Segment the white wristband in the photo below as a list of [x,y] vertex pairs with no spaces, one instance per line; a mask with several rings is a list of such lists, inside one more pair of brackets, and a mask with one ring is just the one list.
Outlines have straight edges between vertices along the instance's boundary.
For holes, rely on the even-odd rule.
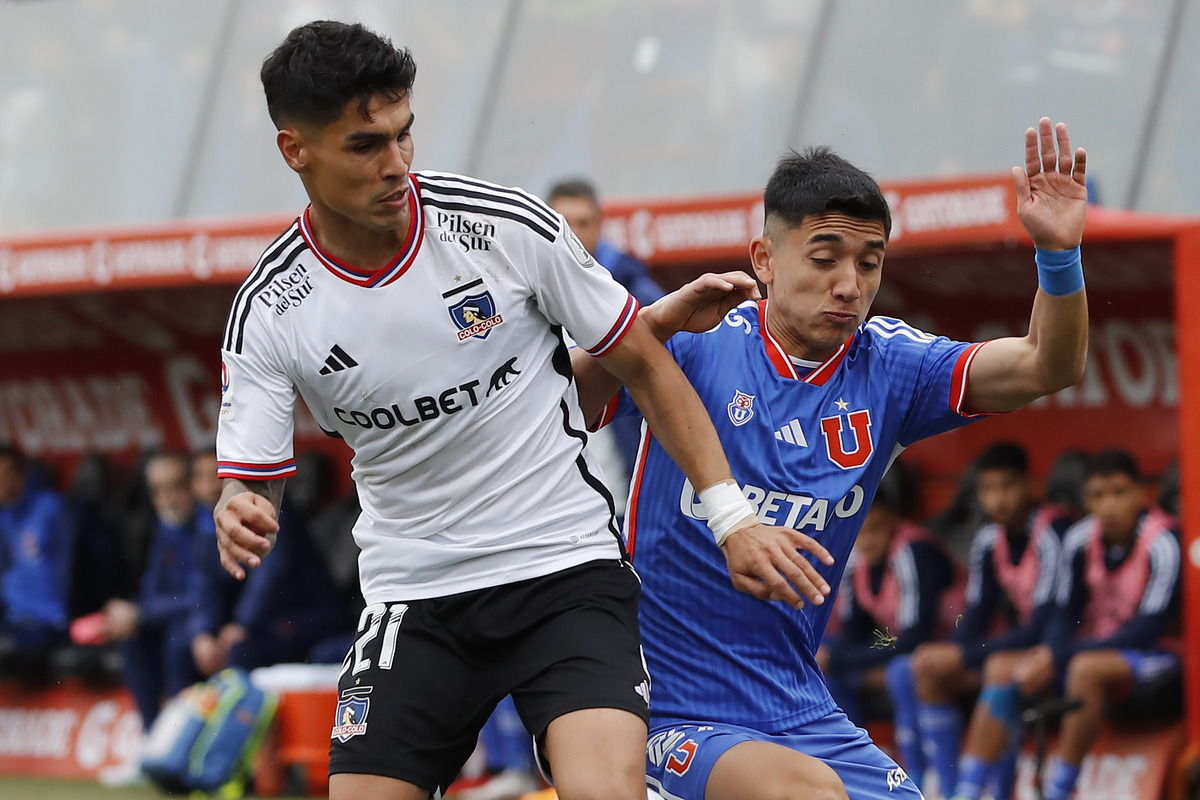
[[728,536],[737,531],[757,523],[753,507],[745,497],[736,483],[732,481],[724,481],[707,487],[698,493],[698,498],[706,514],[708,526],[712,532],[718,546],[722,545]]

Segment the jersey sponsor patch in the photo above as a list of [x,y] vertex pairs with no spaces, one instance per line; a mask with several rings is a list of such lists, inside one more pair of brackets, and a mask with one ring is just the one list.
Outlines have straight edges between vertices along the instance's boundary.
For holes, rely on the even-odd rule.
[[730,419],[735,426],[741,426],[748,422],[754,415],[753,405],[755,396],[743,392],[739,390],[735,390],[735,394],[733,399],[727,406]]
[[373,687],[369,686],[364,687],[360,686],[344,690],[341,694],[336,710],[335,723],[331,733],[331,738],[335,738],[344,743],[355,736],[366,734],[367,727],[367,717],[370,705],[369,696],[372,691]]
[[483,288],[482,279],[478,279],[458,290],[453,290],[442,296],[448,299],[462,291],[469,291],[478,287],[477,291],[472,291],[448,307],[448,313],[458,330],[457,335],[460,342],[473,338],[486,339],[493,328],[504,322],[502,315],[498,312],[494,299],[489,291]]

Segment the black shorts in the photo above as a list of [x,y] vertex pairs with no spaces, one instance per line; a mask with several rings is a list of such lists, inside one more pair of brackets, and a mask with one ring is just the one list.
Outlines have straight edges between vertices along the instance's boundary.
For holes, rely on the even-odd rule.
[[540,578],[433,599],[372,605],[363,612],[356,641],[347,657],[339,682],[339,700],[332,734],[330,773],[364,773],[401,779],[431,791],[445,790],[475,748],[479,731],[501,698],[511,693],[526,728],[540,739],[552,719],[573,711],[590,708],[621,708],[648,720],[649,681],[642,657],[637,619],[640,582],[630,566],[620,561],[592,562]]

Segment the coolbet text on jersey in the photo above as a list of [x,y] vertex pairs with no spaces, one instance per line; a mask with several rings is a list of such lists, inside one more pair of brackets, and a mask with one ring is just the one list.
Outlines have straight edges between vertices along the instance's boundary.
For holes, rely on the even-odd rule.
[[293,474],[293,411],[297,390],[321,427],[353,448],[353,477],[363,510],[353,532],[359,547],[362,588],[367,604],[444,596],[537,577],[591,561],[622,558],[611,499],[589,454],[562,328],[593,355],[605,355],[636,319],[637,303],[584,249],[560,217],[527,193],[445,173],[417,172],[410,174],[411,229],[405,246],[390,267],[368,273],[339,262],[316,244],[306,212],[267,250],[236,296],[224,338],[218,452],[220,476],[259,481]]

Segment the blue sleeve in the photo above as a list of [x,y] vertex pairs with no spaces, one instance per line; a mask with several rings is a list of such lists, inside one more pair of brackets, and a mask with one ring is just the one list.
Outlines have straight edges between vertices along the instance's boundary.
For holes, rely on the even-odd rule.
[[[188,614],[193,606],[192,585],[190,580],[175,581],[177,572],[169,568],[164,557],[164,533],[160,528],[156,528],[147,563],[147,570],[143,578],[139,603],[139,622],[154,625],[160,624],[177,615]],[[179,558],[185,558],[190,561],[194,547],[194,541],[188,541],[185,552],[181,547]]]
[[971,548],[965,610],[962,618],[952,635],[952,640],[960,646],[965,666],[973,668],[980,667],[988,654],[986,640],[987,632],[994,617],[1001,591],[993,569],[994,550],[991,544],[993,534],[984,529],[976,534],[976,541]]
[[227,573],[220,563],[215,532],[202,529],[197,533],[190,584],[191,599],[193,604],[189,616],[189,633],[191,637],[204,633],[216,635],[222,626],[229,621],[232,599],[240,594],[243,584]]
[[275,549],[268,557],[263,559],[259,568],[248,575],[243,592],[234,612],[234,622],[249,630],[256,629],[266,617],[283,581],[287,579],[288,552],[294,545],[291,539],[302,532],[284,527],[288,520],[282,519]]
[[1088,601],[1088,591],[1084,575],[1085,554],[1082,546],[1064,551],[1057,591],[1057,602],[1046,628],[1045,642],[1052,650],[1056,667],[1060,673],[1076,650],[1076,635]]
[[855,604],[850,620],[853,624],[843,628],[843,634],[829,652],[831,669],[865,669],[886,664],[896,655],[910,653],[920,644],[930,639],[937,626],[941,596],[951,581],[952,570],[944,555],[937,548],[922,542],[916,542],[895,555],[890,566],[895,570],[900,586],[898,630],[890,633],[896,638],[891,647],[877,647],[875,640],[875,622]]
[[614,271],[614,277],[627,288],[641,304],[648,305],[661,298],[664,294],[662,288],[651,278],[645,265],[637,259],[628,254],[622,254],[618,267]]
[[898,438],[900,444],[906,447],[918,441],[965,425],[978,415],[969,414],[964,407],[966,379],[970,361],[980,345],[955,341],[940,336],[936,337],[912,327],[899,320],[886,317],[874,317],[866,323],[865,331],[872,339],[871,346],[882,349],[887,364],[892,396],[906,408]]
[[1164,633],[1168,625],[1178,613],[1180,596],[1180,550],[1178,542],[1173,534],[1159,536],[1150,548],[1150,575],[1136,615],[1106,639],[1086,639],[1075,643],[1075,652],[1100,649],[1135,650],[1151,649]]

